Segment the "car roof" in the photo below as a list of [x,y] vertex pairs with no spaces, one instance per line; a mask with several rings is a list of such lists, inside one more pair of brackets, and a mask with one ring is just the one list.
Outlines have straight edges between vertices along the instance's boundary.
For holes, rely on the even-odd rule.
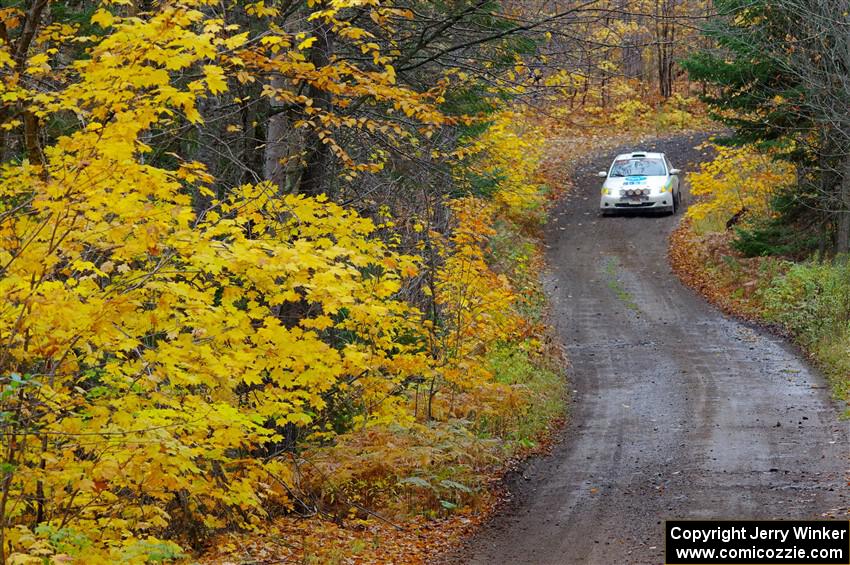
[[664,157],[664,153],[658,152],[654,152],[634,151],[636,152],[622,154],[618,155],[615,160],[627,159],[640,158],[655,158],[659,159]]

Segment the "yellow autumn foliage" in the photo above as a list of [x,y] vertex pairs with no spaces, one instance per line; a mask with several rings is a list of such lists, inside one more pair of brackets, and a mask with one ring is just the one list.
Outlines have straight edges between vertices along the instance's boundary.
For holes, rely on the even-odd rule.
[[[405,419],[400,414],[360,427],[329,445],[312,447],[303,459],[301,480],[329,503],[341,501],[404,511],[403,501],[417,500],[416,507],[438,512],[444,499],[469,500],[482,479],[476,468],[511,450],[512,441],[526,441],[560,410],[561,375],[557,368],[545,366],[538,337],[543,329],[523,311],[535,292],[538,260],[534,246],[523,241],[525,227],[542,219],[547,190],[540,182],[538,170],[542,156],[543,131],[529,125],[514,111],[502,110],[490,116],[488,129],[461,151],[471,159],[464,165],[477,174],[496,179],[496,190],[490,195],[457,197],[445,203],[451,213],[450,229],[444,233],[433,230],[428,234],[440,260],[433,273],[435,312],[423,324],[430,366],[409,384]],[[511,237],[511,259],[499,262],[493,241],[500,237]],[[448,488],[435,478],[452,470]],[[543,385],[532,382],[541,375],[548,377]],[[385,396],[383,402],[398,402],[398,397]]]
[[[445,84],[421,94],[397,84],[391,60],[368,41],[368,32],[336,18],[342,9],[374,6],[373,20],[408,15],[381,11],[379,2],[309,2],[317,18],[370,60],[369,69],[339,59],[319,68],[305,56],[316,38],[289,34],[271,25],[256,41],[242,27],[211,16],[205,0],[165,2],[154,11],[133,16],[107,2],[89,20],[99,33],[82,35],[78,26],[46,26],[36,44],[70,41],[85,54],[65,65],[56,49],[45,48],[17,67],[8,44],[0,44],[0,97],[40,123],[70,120],[73,124],[42,147],[28,147],[25,158],[6,161],[0,170],[0,431],[4,436],[0,506],[0,555],[13,563],[73,560],[90,564],[175,559],[186,552],[173,538],[184,524],[210,533],[228,527],[259,530],[272,509],[291,510],[300,476],[288,435],[295,428],[310,434],[316,452],[357,445],[360,436],[383,437],[389,429],[421,430],[427,421],[517,417],[528,404],[528,387],[499,380],[488,360],[504,343],[534,354],[537,348],[509,275],[492,267],[490,243],[500,220],[527,222],[541,215],[546,193],[537,176],[543,133],[510,110],[497,111],[486,134],[471,148],[478,170],[499,180],[493,199],[465,197],[446,203],[452,214],[450,230],[432,235],[440,258],[433,266],[398,250],[371,220],[324,197],[285,193],[268,181],[221,188],[204,165],[175,153],[156,155],[153,139],[182,127],[202,127],[204,101],[228,91],[236,83],[267,81],[262,96],[278,103],[302,103],[309,118],[292,124],[295,129],[316,130],[342,166],[341,180],[381,169],[383,156],[357,163],[335,140],[335,131],[349,129],[385,132],[394,141],[409,135],[379,117],[355,119],[315,106],[301,94],[272,84],[271,75],[304,82],[334,97],[340,109],[363,98],[386,106],[420,125],[422,135],[449,121],[435,106]],[[406,283],[429,268],[433,276],[437,323],[405,297]],[[323,418],[341,396],[354,408],[346,438]],[[357,453],[347,461],[331,460],[329,469],[356,480]],[[431,383],[428,416],[416,407],[419,383]],[[260,2],[246,6],[247,17],[266,18],[278,9]],[[19,119],[2,124],[12,131],[28,127]],[[473,434],[463,426],[452,438]]]
[[535,216],[538,220],[542,220],[545,193],[542,189],[542,183],[538,177],[538,170],[543,152],[543,141],[545,134],[540,125],[532,123],[515,110],[506,109],[495,113],[490,119],[490,126],[472,145],[470,149],[481,157],[471,165],[470,170],[483,176],[498,179],[498,187],[492,198],[514,219]]
[[455,215],[455,226],[447,243],[444,264],[437,273],[437,290],[436,301],[442,308],[442,314],[445,321],[440,350],[444,352],[444,372],[448,381],[460,385],[466,382],[474,382],[474,376],[491,377],[486,372],[476,373],[477,357],[483,354],[489,346],[514,335],[521,322],[513,307],[517,298],[506,277],[492,271],[485,258],[487,241],[493,233],[495,207],[491,202],[474,198],[463,198],[451,202],[451,209]]
[[[270,504],[288,505],[289,462],[274,455],[286,425],[309,426],[326,406],[328,391],[341,388],[367,407],[363,420],[405,419],[403,405],[375,401],[430,364],[420,335],[421,313],[396,297],[405,279],[418,271],[418,259],[397,253],[378,237],[373,222],[320,197],[282,195],[271,184],[244,185],[218,200],[207,186],[212,180],[200,163],[183,162],[170,169],[147,164],[147,133],[180,117],[199,123],[198,100],[226,89],[221,66],[234,63],[222,54],[242,43],[239,36],[224,37],[198,24],[207,16],[190,4],[167,5],[148,18],[111,18],[101,9],[92,21],[110,32],[99,38],[88,37],[88,53],[61,76],[62,86],[53,92],[27,91],[7,80],[5,95],[26,97],[31,112],[43,120],[71,112],[86,124],[45,148],[40,161],[6,162],[0,173],[0,368],[3,381],[0,430],[4,436],[2,546],[11,562],[28,562],[66,553],[89,563],[144,560],[179,555],[178,545],[159,539],[174,521],[196,522],[211,530],[227,526],[257,528]],[[192,194],[209,196],[210,204],[200,215],[193,209]],[[200,64],[203,78],[186,83],[179,76]]]
[[687,214],[703,229],[716,230],[722,227],[728,219],[738,212],[745,211],[748,215],[761,216],[769,213],[771,199],[780,188],[796,181],[793,166],[788,163],[775,160],[771,155],[752,146],[732,147],[713,144],[707,147],[716,152],[715,158],[700,165],[700,169],[688,175],[691,193],[698,201],[689,207]]

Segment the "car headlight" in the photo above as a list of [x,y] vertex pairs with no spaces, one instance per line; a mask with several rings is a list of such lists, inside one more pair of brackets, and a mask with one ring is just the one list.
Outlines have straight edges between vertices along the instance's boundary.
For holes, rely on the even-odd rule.
[[602,195],[610,195],[612,190],[606,187],[602,187],[602,191],[601,189]]

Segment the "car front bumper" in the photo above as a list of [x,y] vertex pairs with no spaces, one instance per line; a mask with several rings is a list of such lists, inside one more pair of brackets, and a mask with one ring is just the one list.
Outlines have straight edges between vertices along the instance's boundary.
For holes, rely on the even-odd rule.
[[669,192],[644,196],[639,198],[623,197],[611,195],[605,195],[601,197],[600,208],[603,211],[653,210],[671,210],[673,207],[673,194]]

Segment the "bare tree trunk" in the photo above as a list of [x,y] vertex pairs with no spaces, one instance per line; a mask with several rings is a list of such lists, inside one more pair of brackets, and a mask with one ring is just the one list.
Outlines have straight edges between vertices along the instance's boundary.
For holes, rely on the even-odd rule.
[[[40,126],[39,121],[35,114],[27,110],[23,111],[24,134],[24,138],[27,157],[31,164],[43,167],[45,163],[44,158],[39,141]],[[46,175],[46,171],[42,171],[42,176]]]
[[[305,147],[305,166],[302,173],[299,185],[299,192],[309,195],[317,195],[323,192],[327,192],[327,172],[330,159],[330,149],[320,136],[315,127],[307,132]],[[330,26],[320,18],[315,18],[313,22],[312,34],[317,39],[310,51],[310,62],[318,69],[329,65],[333,44],[333,35]],[[330,111],[331,107],[331,97],[328,91],[315,87],[310,87],[310,94],[314,107],[323,112]],[[319,3],[315,9],[322,9],[323,3]]]
[[583,107],[587,105],[587,101],[592,73],[592,68],[589,56],[585,68],[585,77],[583,85],[582,98],[581,106]]
[[[263,155],[263,178],[278,186],[280,193],[291,192],[294,186],[294,176],[297,172],[300,161],[299,156],[304,149],[304,141],[302,133],[293,127],[294,119],[292,108],[288,105],[272,97],[271,102],[271,115],[267,123],[266,142]],[[286,81],[281,77],[276,77],[271,80],[271,85],[275,90],[286,88]]]
[[839,197],[837,215],[837,227],[835,247],[837,255],[847,254],[850,249],[850,156],[845,156],[843,166],[841,181],[839,189]]
[[[5,24],[0,24],[0,39],[11,47],[16,70],[22,77],[25,69],[25,62],[29,54],[30,48],[38,32],[43,14],[49,4],[48,0],[34,0],[27,3],[26,14],[22,31],[16,41],[12,42]],[[44,166],[44,157],[39,143],[40,125],[38,117],[23,106],[22,102],[14,105],[4,106],[0,112],[0,124],[16,114],[22,116],[24,128],[23,143],[26,155],[32,164]],[[9,132],[4,129],[0,137],[0,154],[4,161],[9,157],[11,141]]]
[[673,49],[675,37],[675,28],[672,19],[675,12],[675,0],[656,0],[656,45],[659,85],[659,91],[662,97],[669,98],[673,92]]
[[623,74],[628,78],[639,79],[643,76],[643,55],[639,46],[641,39],[638,34],[631,34],[626,39],[622,47]]

